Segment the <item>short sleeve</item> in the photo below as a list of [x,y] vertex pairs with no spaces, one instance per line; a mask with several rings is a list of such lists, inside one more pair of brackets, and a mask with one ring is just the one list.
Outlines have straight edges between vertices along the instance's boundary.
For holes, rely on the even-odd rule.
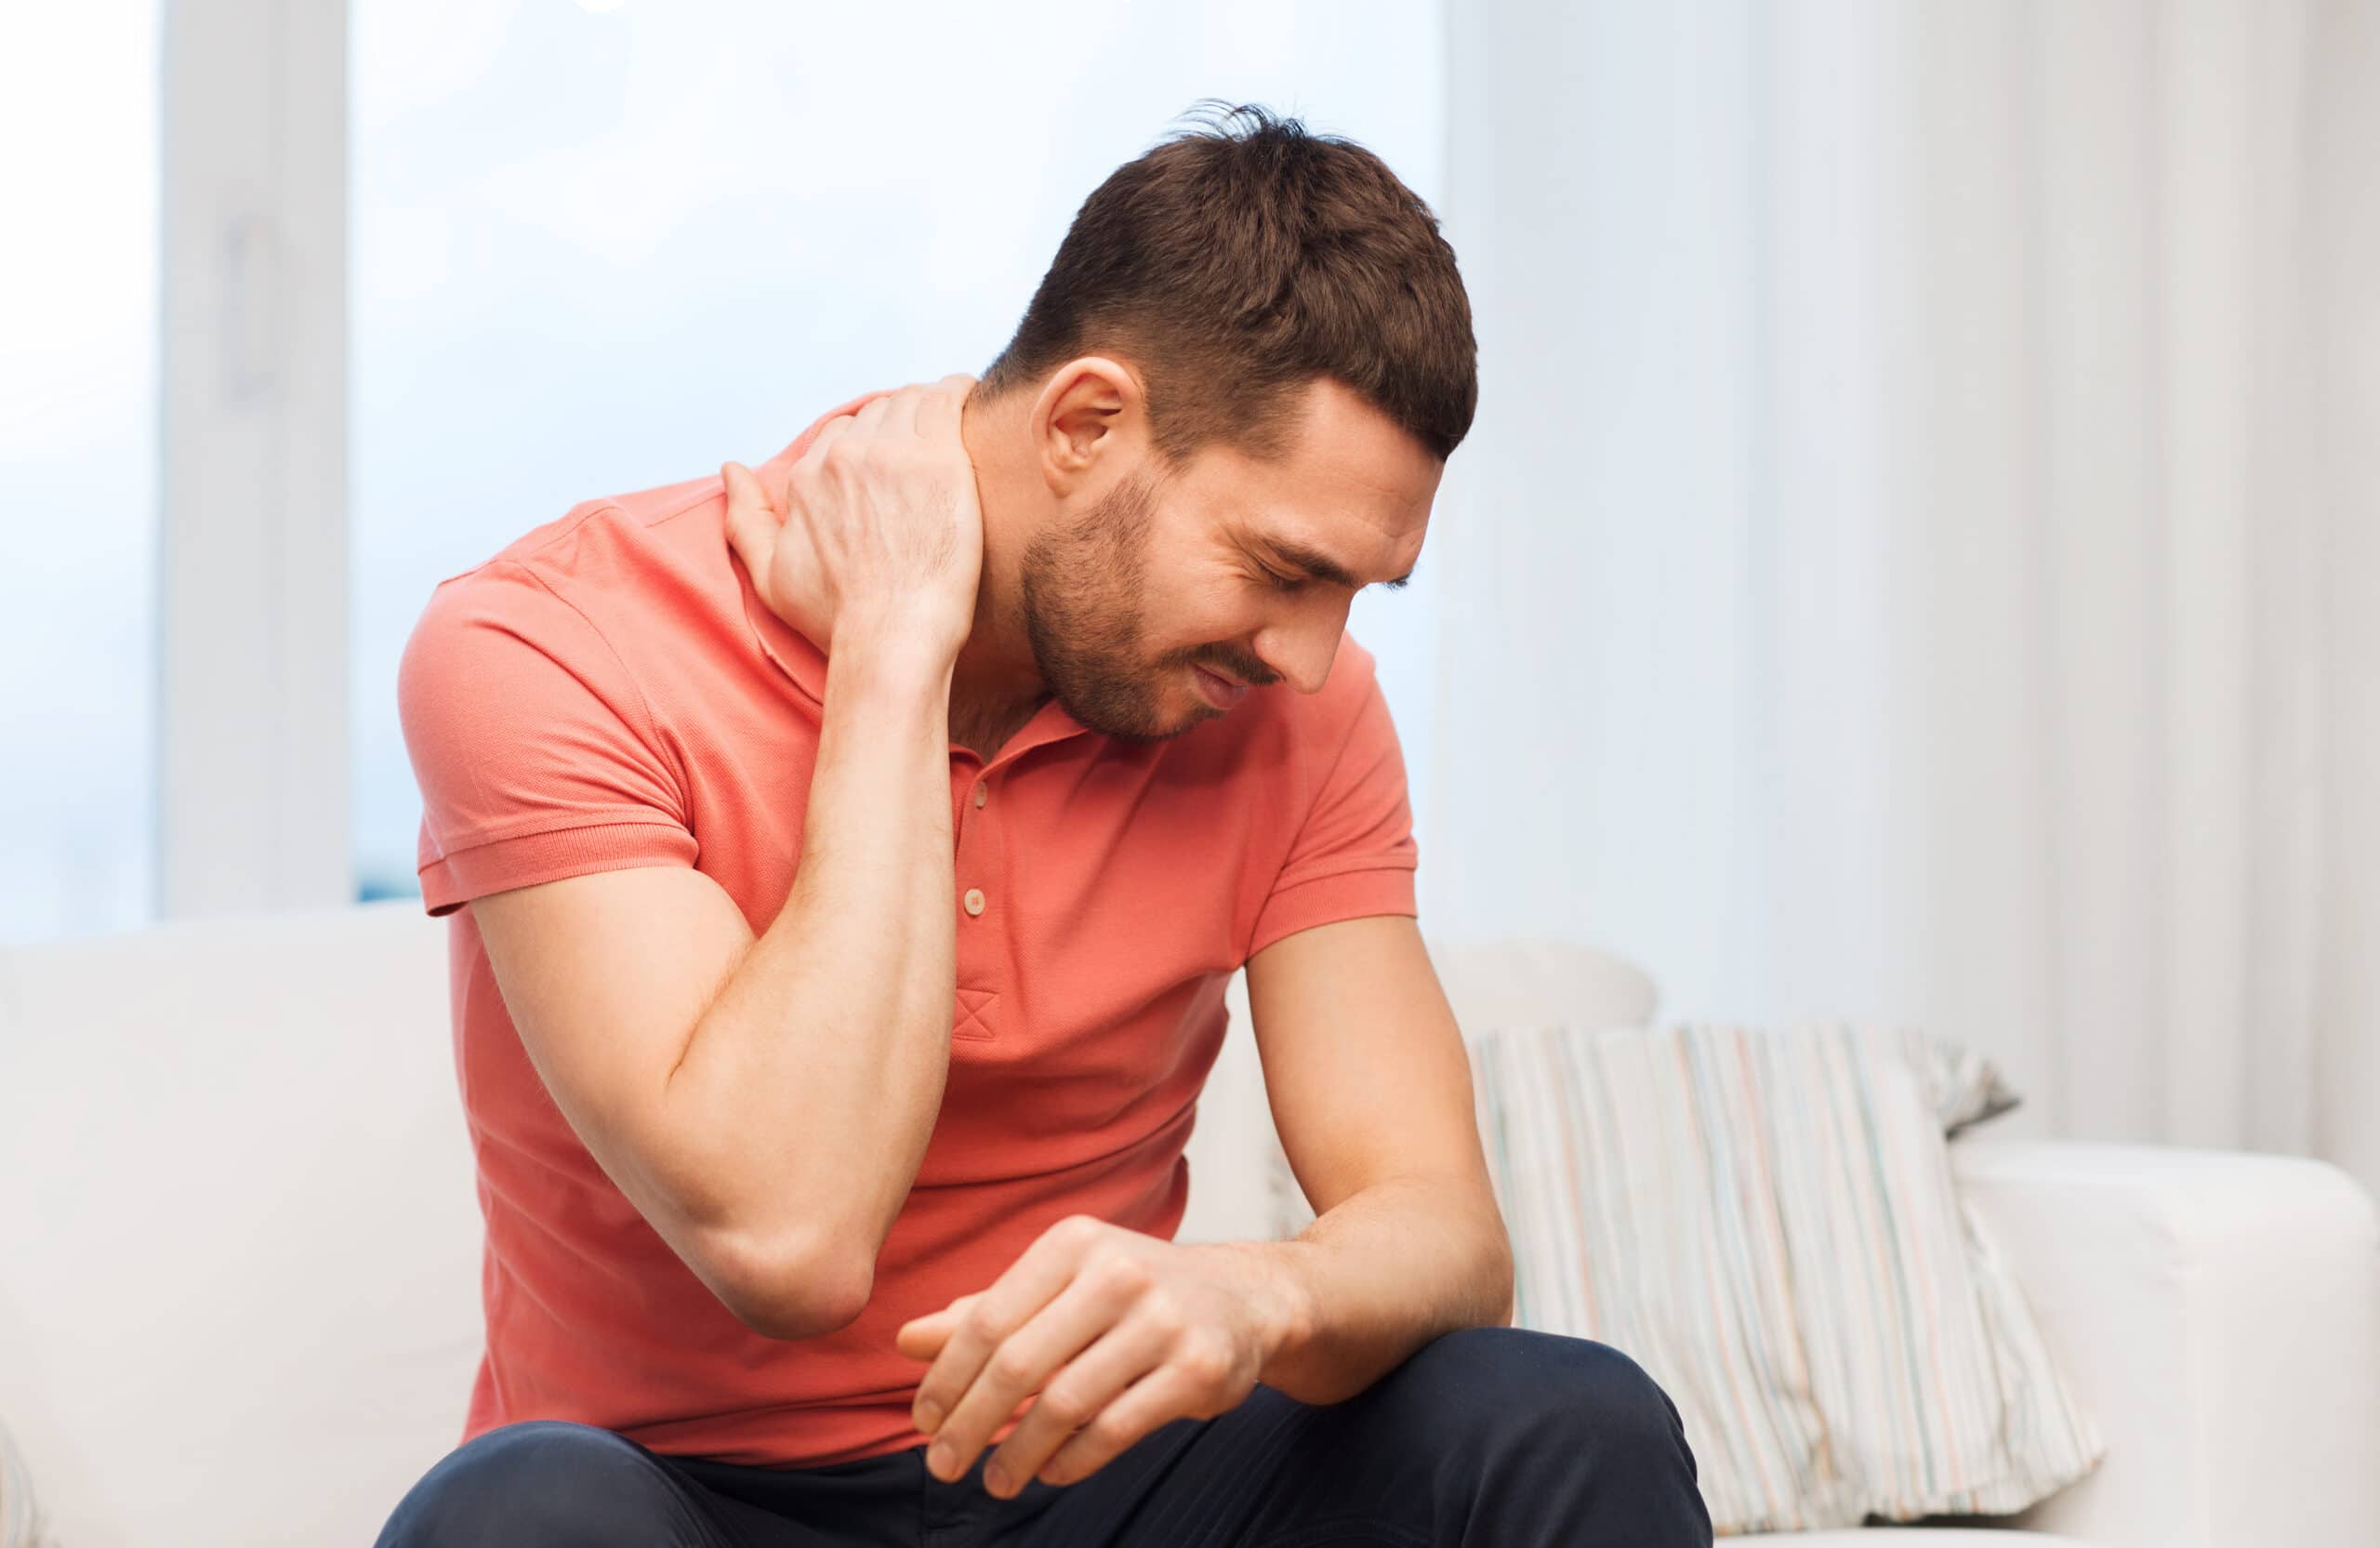
[[647,866],[692,866],[697,852],[682,782],[625,664],[590,621],[531,569],[502,560],[441,584],[407,642],[399,668],[398,713],[424,808],[417,863],[425,906],[432,916],[448,914],[474,897],[575,875]]
[[1382,915],[1416,916],[1417,846],[1413,835],[1403,758],[1387,704],[1366,656],[1356,653],[1361,674],[1355,712],[1326,769],[1285,861],[1258,915],[1249,956],[1298,931],[1346,919]]

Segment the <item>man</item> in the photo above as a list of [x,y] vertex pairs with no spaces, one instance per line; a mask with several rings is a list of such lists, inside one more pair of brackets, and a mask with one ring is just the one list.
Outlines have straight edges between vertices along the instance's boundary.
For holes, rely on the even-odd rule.
[[[583,505],[436,590],[403,657],[400,708],[423,798],[425,905],[452,919],[456,1051],[487,1214],[487,1343],[463,1442],[399,1503],[385,1546],[1353,1541],[1662,1545],[1711,1539],[1674,1405],[1619,1351],[1507,1327],[1513,1267],[1474,1126],[1462,1043],[1418,936],[1404,766],[1368,655],[1342,637],[1353,592],[1413,568],[1443,465],[1473,417],[1475,354],[1461,278],[1429,210],[1370,152],[1245,108],[1168,141],[1114,174],[1085,204],[1012,343],[984,376],[869,394],[829,412],[760,468]],[[1196,1098],[1223,1036],[1223,985],[1244,963],[1275,1116],[1319,1220],[1293,1242],[1177,1245]]]

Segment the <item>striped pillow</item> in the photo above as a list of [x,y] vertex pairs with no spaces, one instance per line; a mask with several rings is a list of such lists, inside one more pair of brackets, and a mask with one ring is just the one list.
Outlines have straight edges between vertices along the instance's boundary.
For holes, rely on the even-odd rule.
[[1630,1353],[1678,1403],[1714,1527],[1722,1534],[1811,1529],[2021,1509],[2091,1471],[2105,1449],[2053,1368],[2018,1286],[1951,1183],[1944,1134],[2015,1105],[1990,1063],[1920,1036],[1835,1025],[1772,1031],[1700,1024],[1659,1029],[1506,1028],[1470,1039],[1479,1126],[1516,1256],[1516,1325],[1605,1342]]

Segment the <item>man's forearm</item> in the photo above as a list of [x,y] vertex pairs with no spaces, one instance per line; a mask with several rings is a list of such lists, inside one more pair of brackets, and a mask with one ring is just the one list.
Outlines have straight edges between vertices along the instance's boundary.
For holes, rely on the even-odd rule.
[[1290,1241],[1228,1244],[1266,1268],[1274,1294],[1266,1299],[1275,1321],[1274,1346],[1259,1380],[1307,1404],[1331,1404],[1358,1394],[1432,1339],[1461,1328],[1509,1325],[1513,1281],[1508,1237],[1490,1197],[1459,1179],[1393,1178],[1342,1200]]
[[946,1081],[955,976],[954,853],[948,787],[949,664],[919,659],[893,642],[840,638],[830,658],[824,724],[810,787],[799,873],[787,902],[704,1012],[672,1081],[672,1099],[710,1127],[709,1154],[739,1198],[737,1229],[790,1263],[826,1265],[863,1281],[922,1160]]

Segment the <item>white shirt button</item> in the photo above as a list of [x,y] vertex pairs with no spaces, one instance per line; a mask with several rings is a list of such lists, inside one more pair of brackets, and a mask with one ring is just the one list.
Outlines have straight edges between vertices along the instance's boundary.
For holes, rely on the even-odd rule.
[[988,798],[987,785],[979,781],[975,786],[972,798],[974,806],[980,810],[985,805]]
[[980,916],[985,906],[985,897],[980,888],[969,888],[963,895],[963,906],[970,917]]

